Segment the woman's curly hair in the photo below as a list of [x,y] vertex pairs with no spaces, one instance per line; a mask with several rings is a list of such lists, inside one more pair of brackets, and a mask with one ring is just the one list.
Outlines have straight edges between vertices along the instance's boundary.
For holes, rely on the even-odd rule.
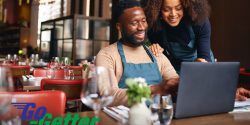
[[[181,3],[184,11],[184,17],[183,17],[185,21],[195,23],[193,24],[198,24],[202,22],[207,18],[209,17],[210,13],[210,7],[207,0],[180,0]],[[148,25],[149,23],[149,28],[151,28],[155,31],[157,31],[161,29],[161,11],[162,5],[164,2],[164,0],[147,0],[147,1],[144,5],[144,9],[147,19]]]

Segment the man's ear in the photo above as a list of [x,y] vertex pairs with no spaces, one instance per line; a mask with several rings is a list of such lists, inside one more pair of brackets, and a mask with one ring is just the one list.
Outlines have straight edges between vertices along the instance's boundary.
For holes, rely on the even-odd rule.
[[119,33],[120,31],[121,33],[121,23],[116,23],[116,27]]

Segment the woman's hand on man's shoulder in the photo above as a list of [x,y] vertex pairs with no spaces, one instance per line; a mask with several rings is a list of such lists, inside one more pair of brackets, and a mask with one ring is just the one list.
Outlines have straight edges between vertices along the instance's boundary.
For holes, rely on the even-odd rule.
[[149,48],[153,54],[157,57],[158,57],[163,53],[164,49],[158,44],[151,44],[153,45],[149,46]]

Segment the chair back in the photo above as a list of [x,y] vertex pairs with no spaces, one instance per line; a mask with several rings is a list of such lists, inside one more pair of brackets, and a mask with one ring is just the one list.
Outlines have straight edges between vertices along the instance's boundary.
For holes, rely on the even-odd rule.
[[29,75],[30,73],[30,66],[23,66],[14,65],[10,66],[10,69],[13,77],[21,77],[23,75]]
[[82,66],[70,66],[69,69],[73,70],[74,74],[74,76],[81,77],[82,77]]
[[[33,70],[33,76],[36,77],[47,77],[46,74],[47,69],[46,69],[37,68]],[[56,69],[55,72],[55,79],[64,79],[64,70],[62,69]]]
[[42,79],[41,82],[41,90],[60,90],[64,92],[65,92],[67,100],[78,99],[80,99],[81,89],[82,91],[82,86],[85,82],[85,81],[81,79],[73,80],[56,79]]
[[[65,111],[66,100],[66,96],[64,92],[60,91],[35,91],[33,92],[12,92],[8,93],[4,92],[0,92],[0,100],[6,98],[4,99],[8,98],[8,95],[11,95],[12,101],[12,105],[16,107],[17,110],[14,111],[18,111],[18,115],[21,116],[23,111],[23,109],[17,109],[18,107],[26,105],[26,103],[35,103],[35,107],[31,107],[30,105],[29,110],[33,109],[35,115],[35,111],[40,107],[43,106],[47,109],[47,113],[49,113],[53,115],[53,117],[56,116],[63,116]],[[20,103],[19,104],[15,104],[18,103]],[[21,102],[22,105],[20,105]]]

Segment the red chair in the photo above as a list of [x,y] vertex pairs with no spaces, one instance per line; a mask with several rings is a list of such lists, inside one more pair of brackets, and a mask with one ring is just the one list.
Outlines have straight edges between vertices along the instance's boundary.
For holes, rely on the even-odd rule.
[[240,68],[239,79],[239,86],[241,86],[245,88],[250,89],[250,69],[244,68]]
[[[46,74],[46,70],[48,69],[35,68],[33,71],[33,76],[36,77],[47,77]],[[59,69],[55,70],[55,79],[64,79],[64,70],[62,69]]]
[[65,92],[67,99],[78,99],[80,98],[81,88],[82,90],[82,85],[84,81],[85,80],[80,79],[74,80],[55,79],[42,79],[41,82],[41,90],[60,90]]
[[13,65],[9,66],[11,73],[13,77],[13,79],[15,91],[23,91],[22,78],[23,75],[29,75],[30,73],[30,66],[22,66],[16,65]]
[[8,98],[8,94],[12,101],[12,105],[16,107],[13,109],[16,109],[18,115],[21,116],[23,110],[22,109],[17,109],[18,106],[20,108],[20,104],[15,104],[18,103],[35,103],[36,106],[34,107],[29,107],[29,110],[37,111],[38,108],[42,106],[46,107],[47,111],[47,113],[49,113],[53,115],[53,117],[56,116],[63,116],[65,111],[66,97],[65,93],[61,91],[36,91],[32,92],[14,92],[8,93],[4,92],[0,92],[0,100]]
[[30,66],[23,66],[14,65],[10,66],[10,69],[13,77],[21,77],[23,75],[29,75],[30,73]]
[[[87,82],[86,81],[82,79],[72,80],[56,79],[42,79],[41,82],[41,90],[58,90],[63,91],[66,95],[67,101],[76,101],[76,107],[78,107],[79,107],[80,93],[81,95],[82,85]],[[79,110],[81,110],[81,106],[80,109],[78,108],[76,109]],[[68,106],[67,108],[69,109]]]

